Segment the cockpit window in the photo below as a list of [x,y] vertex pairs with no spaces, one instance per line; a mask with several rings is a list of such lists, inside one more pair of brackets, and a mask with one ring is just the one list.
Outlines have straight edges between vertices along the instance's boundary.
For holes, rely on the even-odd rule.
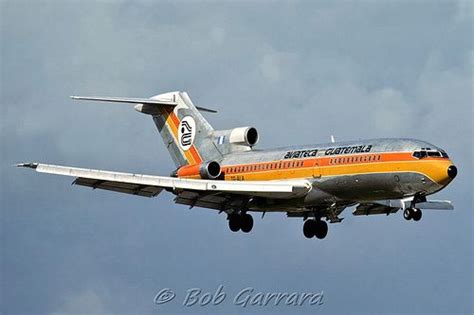
[[443,158],[448,158],[448,154],[443,150],[440,150],[440,152]]
[[420,159],[422,159],[426,157],[439,157],[448,158],[448,156],[446,152],[442,150],[438,151],[439,150],[433,150],[429,148],[422,148],[422,149],[413,153],[413,157]]
[[428,154],[427,155],[430,157],[441,157],[441,153],[437,151],[430,151],[426,153]]
[[426,157],[426,151],[415,151],[413,154],[414,157],[420,159]]

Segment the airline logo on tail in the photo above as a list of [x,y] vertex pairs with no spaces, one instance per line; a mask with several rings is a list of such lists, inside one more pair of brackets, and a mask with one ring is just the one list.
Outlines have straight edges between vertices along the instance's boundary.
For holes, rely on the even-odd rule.
[[185,151],[189,150],[193,144],[195,136],[196,130],[196,125],[194,119],[190,116],[186,116],[181,120],[178,131],[178,138],[179,144],[182,150]]

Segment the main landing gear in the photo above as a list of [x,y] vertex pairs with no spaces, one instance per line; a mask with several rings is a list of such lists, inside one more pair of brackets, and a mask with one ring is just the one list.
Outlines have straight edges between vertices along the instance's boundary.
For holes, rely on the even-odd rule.
[[418,208],[406,208],[403,213],[403,215],[406,220],[410,220],[412,219],[415,221],[419,221],[422,217],[422,211]]
[[313,220],[315,219],[309,219],[304,222],[303,229],[303,233],[306,238],[311,238],[315,236],[316,238],[320,239],[324,239],[326,236],[328,232],[328,226],[326,222],[319,219]]
[[239,232],[237,231],[242,230],[242,232],[247,233],[251,231],[253,227],[253,220],[252,216],[246,213],[233,213],[228,216],[228,222],[230,230],[234,232]]

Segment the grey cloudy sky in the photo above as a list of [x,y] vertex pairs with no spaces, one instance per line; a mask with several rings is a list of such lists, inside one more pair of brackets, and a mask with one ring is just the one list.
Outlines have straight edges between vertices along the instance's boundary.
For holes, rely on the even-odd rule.
[[[473,283],[472,123],[473,119],[473,7],[471,1],[391,2],[183,2],[1,1],[1,15],[1,314],[80,314],[111,313],[136,314],[209,312],[218,313],[290,313],[472,313]],[[74,102],[67,97],[74,94],[145,97],[173,90],[186,90],[196,104],[218,109],[219,115],[206,115],[215,128],[255,125],[261,133],[260,147],[326,142],[333,133],[338,140],[378,137],[411,137],[426,140],[446,149],[461,171],[459,177],[435,198],[454,200],[455,212],[426,212],[421,223],[406,222],[401,216],[352,217],[347,208],[344,223],[330,226],[329,236],[323,241],[306,240],[301,233],[301,220],[285,218],[285,214],[267,214],[264,220],[257,219],[251,234],[230,233],[224,216],[210,210],[173,205],[171,194],[148,199],[70,186],[71,179],[37,174],[12,167],[13,162],[33,161],[153,174],[168,174],[174,167],[150,118],[125,105]],[[170,287],[182,298],[187,288],[197,287],[213,291],[222,283],[229,296],[248,286],[264,292],[324,292],[325,298],[323,306],[291,307],[235,307],[228,301],[217,307],[182,307],[179,302],[158,306],[153,304],[153,297],[161,288]]]

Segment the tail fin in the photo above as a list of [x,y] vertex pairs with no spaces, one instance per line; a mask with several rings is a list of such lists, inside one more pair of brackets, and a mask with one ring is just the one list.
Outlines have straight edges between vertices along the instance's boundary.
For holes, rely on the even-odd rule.
[[205,161],[218,160],[223,156],[214,144],[212,132],[215,131],[194,105],[186,92],[170,92],[152,97],[151,99],[166,102],[176,103],[176,106],[160,105],[158,111],[152,114],[153,119],[176,166],[199,164]]

